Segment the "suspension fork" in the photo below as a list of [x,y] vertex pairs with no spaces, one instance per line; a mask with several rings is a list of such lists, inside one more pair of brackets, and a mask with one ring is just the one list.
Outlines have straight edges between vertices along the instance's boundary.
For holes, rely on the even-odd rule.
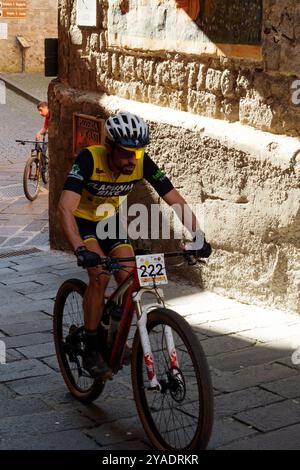
[[[144,357],[144,362],[146,367],[148,379],[150,383],[150,389],[155,389],[160,390],[161,386],[158,381],[155,369],[155,365],[148,333],[147,328],[147,318],[148,310],[143,311],[141,305],[141,300],[142,294],[146,292],[154,294],[160,302],[163,302],[163,290],[157,289],[159,295],[158,296],[152,288],[142,288],[141,290],[134,294],[133,299],[137,316],[137,325],[139,330],[141,343]],[[179,368],[177,357],[173,336],[171,328],[168,326],[164,326],[164,332],[171,368]]]

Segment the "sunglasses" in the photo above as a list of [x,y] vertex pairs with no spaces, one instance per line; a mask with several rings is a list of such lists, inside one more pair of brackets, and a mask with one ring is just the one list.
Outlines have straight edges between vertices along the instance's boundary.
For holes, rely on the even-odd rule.
[[[132,148],[121,145],[119,145],[119,147],[125,150],[135,154],[135,158],[138,159],[139,159],[143,156],[145,151],[145,147],[136,148]],[[129,156],[128,158],[130,158]]]

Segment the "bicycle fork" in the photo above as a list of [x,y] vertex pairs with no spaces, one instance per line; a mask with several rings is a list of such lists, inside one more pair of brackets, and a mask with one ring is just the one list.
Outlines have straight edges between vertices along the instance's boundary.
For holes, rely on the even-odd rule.
[[[143,311],[141,305],[141,298],[143,293],[147,292],[155,295],[152,289],[143,288],[137,293],[135,295],[133,300],[137,316],[137,324],[139,331],[140,337],[147,374],[150,386],[149,387],[150,390],[161,390],[161,385],[158,380],[155,369],[155,363],[151,347],[149,336],[147,329],[147,317],[149,309]],[[163,332],[165,338],[170,364],[170,369],[178,369],[179,367],[176,350],[171,327],[165,325]],[[163,302],[163,290],[157,289],[159,294],[157,297],[162,304]]]

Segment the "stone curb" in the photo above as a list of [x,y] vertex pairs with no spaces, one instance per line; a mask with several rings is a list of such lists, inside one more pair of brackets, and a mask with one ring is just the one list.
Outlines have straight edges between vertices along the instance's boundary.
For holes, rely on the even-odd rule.
[[33,96],[33,95],[29,93],[18,85],[17,85],[5,77],[3,77],[0,73],[0,80],[1,80],[5,83],[8,88],[20,95],[26,99],[34,103],[34,104],[38,104],[43,99]]

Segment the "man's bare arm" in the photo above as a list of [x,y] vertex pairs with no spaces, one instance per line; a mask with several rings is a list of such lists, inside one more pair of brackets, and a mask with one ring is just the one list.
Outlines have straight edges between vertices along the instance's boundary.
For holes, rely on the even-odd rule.
[[[185,200],[178,191],[174,188],[166,194],[163,198],[168,205],[173,206],[174,210],[178,217],[185,227],[189,230],[191,234],[195,232],[200,229],[200,227],[195,215]],[[178,206],[176,209],[176,205]]]
[[81,195],[69,190],[64,190],[61,195],[59,202],[58,209],[58,215],[60,219],[61,225],[68,240],[75,251],[79,246],[83,246],[84,244],[79,232],[78,228],[73,212],[78,206],[81,198]]

